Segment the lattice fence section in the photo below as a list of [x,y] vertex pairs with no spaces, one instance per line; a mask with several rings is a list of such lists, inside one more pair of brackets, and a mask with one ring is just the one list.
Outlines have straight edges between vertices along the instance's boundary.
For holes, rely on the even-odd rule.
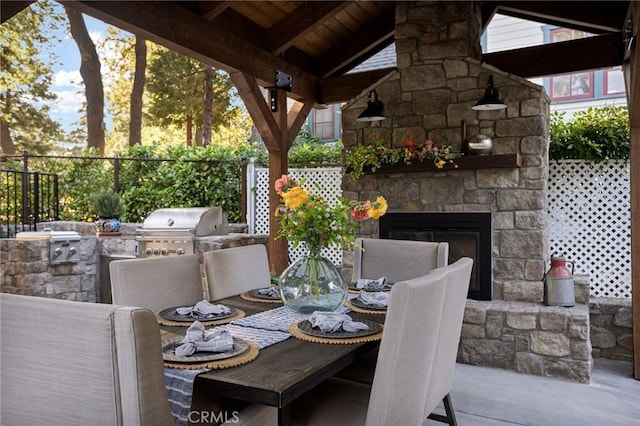
[[563,255],[569,260],[575,262],[575,273],[589,274],[591,282],[591,296],[600,297],[631,298],[630,211],[630,199],[629,162],[621,160],[598,164],[588,163],[577,160],[563,160],[550,162],[548,201],[550,225],[549,230],[551,254]]
[[[338,202],[338,197],[342,195],[341,185],[342,173],[340,168],[306,168],[304,169],[289,169],[289,175],[297,181],[305,179],[305,188],[311,192],[320,195],[332,206]],[[264,234],[269,234],[268,168],[255,168],[251,192],[255,197],[254,223],[250,219],[250,232]],[[329,259],[337,266],[342,266],[342,250],[339,245],[331,248],[322,250],[321,254]],[[289,257],[291,263],[296,260],[306,252],[302,247],[294,248],[289,243]],[[251,176],[248,181],[251,182]]]

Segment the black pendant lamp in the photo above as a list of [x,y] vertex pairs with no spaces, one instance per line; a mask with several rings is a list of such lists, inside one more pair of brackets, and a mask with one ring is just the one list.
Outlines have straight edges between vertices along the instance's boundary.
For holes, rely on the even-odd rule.
[[368,122],[384,120],[385,118],[383,115],[384,106],[382,102],[378,100],[377,93],[374,89],[368,92],[368,98],[367,105],[366,109],[356,118],[356,121],[364,122]]
[[474,110],[486,111],[487,110],[498,110],[502,109],[507,108],[507,105],[502,102],[499,98],[498,90],[494,88],[493,83],[493,76],[489,75],[487,87],[484,96],[471,108]]

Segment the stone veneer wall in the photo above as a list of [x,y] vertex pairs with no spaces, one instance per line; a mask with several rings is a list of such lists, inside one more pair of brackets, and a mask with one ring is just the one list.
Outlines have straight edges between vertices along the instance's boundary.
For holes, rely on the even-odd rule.
[[[585,300],[571,309],[543,306],[543,280],[549,257],[547,206],[549,100],[542,87],[481,63],[479,5],[473,2],[398,2],[396,10],[396,44],[398,72],[390,74],[373,87],[384,104],[386,120],[374,124],[354,121],[366,105],[366,97],[362,96],[343,107],[343,141],[346,149],[381,139],[400,147],[409,139],[420,142],[430,138],[436,144],[449,144],[459,149],[462,144],[462,119],[467,123],[467,137],[484,134],[493,138],[493,154],[520,154],[522,167],[428,172],[369,174],[355,181],[346,175],[343,181],[344,196],[357,200],[370,199],[380,194],[387,198],[390,212],[491,212],[493,251],[492,280],[493,302],[470,301],[466,312],[459,358],[463,362],[506,368],[532,374],[561,376],[584,382],[590,380],[591,360],[589,334],[589,312]],[[494,84],[508,108],[496,111],[477,111],[470,109],[484,93],[489,75],[494,75]],[[378,238],[377,221],[367,221],[361,229],[360,236]],[[353,253],[345,252],[344,274],[351,276]]]

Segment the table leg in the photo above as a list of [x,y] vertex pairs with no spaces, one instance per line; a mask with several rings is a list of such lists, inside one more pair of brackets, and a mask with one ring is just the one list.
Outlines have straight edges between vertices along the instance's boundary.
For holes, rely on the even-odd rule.
[[289,404],[284,405],[286,406],[280,407],[278,409],[278,426],[289,426],[291,422],[291,417],[290,413],[291,405]]

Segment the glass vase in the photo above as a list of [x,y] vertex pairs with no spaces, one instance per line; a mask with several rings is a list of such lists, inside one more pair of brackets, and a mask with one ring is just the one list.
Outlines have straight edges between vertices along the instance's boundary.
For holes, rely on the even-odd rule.
[[311,252],[301,257],[289,266],[280,276],[279,285],[282,298],[284,305],[300,313],[309,314],[315,311],[333,311],[342,306],[348,292],[348,287],[337,268],[331,261],[315,252]]

